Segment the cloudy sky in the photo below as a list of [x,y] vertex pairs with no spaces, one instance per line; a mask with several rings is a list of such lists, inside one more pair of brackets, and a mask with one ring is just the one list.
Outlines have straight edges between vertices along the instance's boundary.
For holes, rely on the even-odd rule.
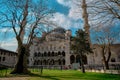
[[[55,10],[55,14],[54,12],[52,19],[51,17],[50,20],[59,26],[60,26],[66,29],[66,30],[69,29],[72,31],[72,35],[74,35],[76,30],[79,29],[83,29],[83,22],[82,17],[81,15],[82,11],[79,6],[78,6],[72,1],[77,1],[75,0],[48,0],[49,2],[48,1],[48,6],[54,9]],[[13,34],[13,32],[12,28],[1,28],[1,25],[0,27],[0,47],[1,47],[8,50],[16,51],[17,47],[17,42],[15,38],[15,34]],[[116,30],[120,30],[120,22],[119,24],[117,23],[114,25],[113,25],[115,29]],[[91,34],[91,38],[92,40],[95,36],[94,37],[94,32],[91,32],[92,36]],[[88,3],[93,0],[88,0],[90,1],[87,1]],[[120,40],[118,41],[119,43],[120,41]],[[33,0],[35,1],[37,0]],[[92,25],[91,27],[93,27]],[[92,42],[94,42],[93,40]]]
[[[73,0],[49,0],[49,6],[54,8],[56,12],[54,13],[52,18],[51,19],[53,22],[58,23],[56,24],[66,29],[71,29],[72,33],[74,34],[75,31],[79,28],[83,28],[83,22],[81,18],[81,14],[77,11],[81,11],[80,10],[72,1]],[[15,40],[15,35],[11,33],[13,32],[12,29],[8,28],[0,28],[0,37],[1,35],[0,42],[0,47],[4,48],[9,50],[16,51],[17,45],[16,38]]]

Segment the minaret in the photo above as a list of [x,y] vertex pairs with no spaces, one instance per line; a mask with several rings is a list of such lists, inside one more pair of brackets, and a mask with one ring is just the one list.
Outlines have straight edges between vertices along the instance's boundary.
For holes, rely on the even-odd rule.
[[87,8],[86,0],[82,0],[82,12],[83,10],[82,15],[84,22],[84,27],[85,31],[88,35],[88,38],[87,39],[91,46],[90,34],[90,30],[89,32],[90,27],[88,19],[88,15]]

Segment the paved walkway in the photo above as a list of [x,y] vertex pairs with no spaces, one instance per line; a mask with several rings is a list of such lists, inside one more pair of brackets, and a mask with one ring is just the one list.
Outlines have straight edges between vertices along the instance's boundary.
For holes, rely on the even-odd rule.
[[7,78],[0,78],[0,80],[28,80],[30,78],[26,77],[11,77]]

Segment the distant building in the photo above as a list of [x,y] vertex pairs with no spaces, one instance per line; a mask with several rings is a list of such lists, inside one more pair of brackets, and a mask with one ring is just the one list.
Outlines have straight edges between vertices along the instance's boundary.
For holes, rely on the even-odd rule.
[[15,65],[17,58],[17,53],[12,51],[7,50],[2,48],[0,48],[0,65],[8,66],[13,67]]
[[[94,46],[93,44],[94,50],[93,49],[94,53],[92,54],[87,55],[87,60],[90,66],[91,65],[103,65],[102,51],[102,48],[101,50],[100,45],[96,44]],[[120,64],[120,44],[113,44],[111,47],[111,57],[109,63],[110,64]],[[109,55],[106,54],[105,56],[107,57]]]

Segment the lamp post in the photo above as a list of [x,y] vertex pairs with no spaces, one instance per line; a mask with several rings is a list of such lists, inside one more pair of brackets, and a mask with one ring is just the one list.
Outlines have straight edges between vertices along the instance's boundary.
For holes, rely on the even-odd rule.
[[[62,55],[58,55],[61,61],[62,58]],[[62,60],[61,62],[61,72],[62,70]]]

